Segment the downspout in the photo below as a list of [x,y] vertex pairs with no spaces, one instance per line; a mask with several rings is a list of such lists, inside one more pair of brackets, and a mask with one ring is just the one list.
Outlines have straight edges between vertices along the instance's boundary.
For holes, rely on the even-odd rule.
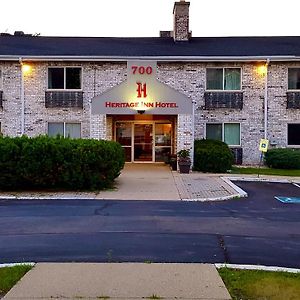
[[23,64],[22,59],[20,56],[19,60],[21,72],[21,89],[20,93],[21,103],[21,135],[24,135],[25,131],[25,103],[24,86],[24,76],[22,68]]
[[264,100],[264,139],[267,139],[268,135],[268,69],[270,61],[270,59],[267,59],[266,63],[265,67],[266,66],[265,84],[264,91],[265,89]]
[[193,100],[192,103],[192,138],[191,151],[192,167],[194,166],[194,152],[195,136],[195,109],[196,101]]

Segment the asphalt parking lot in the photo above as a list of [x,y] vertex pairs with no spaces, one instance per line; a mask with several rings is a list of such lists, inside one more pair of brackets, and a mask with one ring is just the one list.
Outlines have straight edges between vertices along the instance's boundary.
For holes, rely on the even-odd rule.
[[284,204],[276,200],[273,196],[300,197],[300,189],[292,184],[236,182],[237,185],[248,192],[249,197],[218,202],[146,201],[72,200],[0,200],[0,262],[21,262],[25,261],[44,262],[142,262],[146,261],[159,262],[193,262],[259,264],[300,268],[300,204]]

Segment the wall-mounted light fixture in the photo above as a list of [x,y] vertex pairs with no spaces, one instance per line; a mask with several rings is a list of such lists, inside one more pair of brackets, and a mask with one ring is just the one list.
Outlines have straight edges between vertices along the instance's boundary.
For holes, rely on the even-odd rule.
[[30,73],[32,68],[30,65],[26,64],[22,64],[22,73],[25,75]]
[[268,68],[268,65],[266,64],[261,65],[257,66],[257,73],[261,76],[265,76],[267,72]]
[[145,112],[145,110],[137,110],[138,114],[144,114]]

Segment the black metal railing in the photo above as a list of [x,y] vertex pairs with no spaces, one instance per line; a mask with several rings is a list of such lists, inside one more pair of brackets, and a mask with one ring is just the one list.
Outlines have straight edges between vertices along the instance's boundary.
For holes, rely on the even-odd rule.
[[228,109],[240,109],[240,111],[243,107],[243,92],[205,92],[204,96],[205,102],[205,108],[206,110],[223,108]]
[[45,104],[46,108],[53,108],[57,107],[68,108],[83,108],[83,92],[81,91],[46,91],[45,94]]
[[287,92],[287,109],[300,109],[300,92]]

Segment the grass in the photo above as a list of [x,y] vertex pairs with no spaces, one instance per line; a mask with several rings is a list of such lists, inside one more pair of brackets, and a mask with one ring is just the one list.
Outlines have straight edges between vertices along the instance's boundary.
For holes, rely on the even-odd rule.
[[7,293],[28,271],[32,269],[32,266],[26,265],[19,265],[17,266],[0,268],[0,297]]
[[300,300],[300,273],[296,274],[292,273],[276,272],[245,270],[236,270],[225,268],[220,268],[219,272],[233,300]]
[[300,169],[276,169],[263,167],[259,170],[258,166],[257,168],[253,167],[232,167],[231,174],[258,174],[258,172],[262,175],[270,175],[289,176],[300,176]]

